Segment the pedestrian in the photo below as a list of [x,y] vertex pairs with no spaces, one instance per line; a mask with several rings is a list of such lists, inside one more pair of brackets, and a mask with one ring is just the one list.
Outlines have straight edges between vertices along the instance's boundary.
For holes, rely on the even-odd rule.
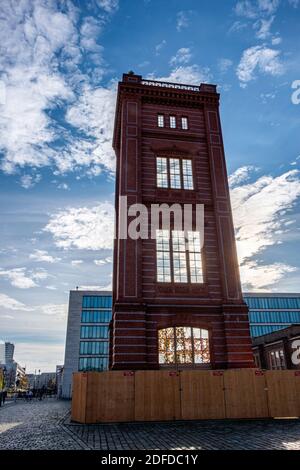
[[32,401],[33,393],[31,389],[29,392],[29,400]]
[[2,395],[3,405],[5,404],[6,399],[7,395],[7,391],[5,390],[4,390]]

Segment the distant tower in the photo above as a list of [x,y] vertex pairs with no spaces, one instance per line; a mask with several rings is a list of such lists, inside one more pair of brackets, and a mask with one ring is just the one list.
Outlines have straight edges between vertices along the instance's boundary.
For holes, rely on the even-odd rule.
[[242,297],[230,202],[219,112],[219,96],[214,85],[203,84],[196,86],[173,84],[146,80],[131,72],[124,75],[118,89],[113,146],[117,156],[116,199],[116,234],[120,233],[120,219],[126,217],[120,206],[120,196],[127,196],[127,204],[143,203],[148,209],[153,203],[204,204],[204,245],[201,250],[198,233],[192,230],[188,233],[170,228],[169,232],[158,230],[155,239],[136,240],[116,238],[114,246],[113,308],[110,344],[110,369],[201,368],[240,368],[253,366],[247,307]]

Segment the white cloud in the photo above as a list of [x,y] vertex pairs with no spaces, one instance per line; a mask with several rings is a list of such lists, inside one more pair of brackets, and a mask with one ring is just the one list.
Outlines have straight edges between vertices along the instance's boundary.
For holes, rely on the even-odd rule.
[[184,66],[179,66],[172,70],[168,76],[162,77],[157,77],[153,74],[149,75],[148,78],[163,81],[177,83],[182,83],[187,84],[198,85],[201,83],[208,83],[211,79],[211,75],[210,70],[207,66],[202,68],[195,64],[194,65]]
[[68,305],[66,304],[46,304],[36,308],[37,310],[42,312],[43,314],[48,315],[54,317],[58,319],[65,319],[67,316],[68,309]]
[[233,174],[229,175],[229,179],[228,177],[230,187],[232,188],[235,186],[245,182],[245,181],[249,180],[250,176],[251,176],[251,172],[256,171],[259,169],[251,165],[247,165],[249,166],[244,166],[237,169]]
[[177,13],[176,29],[177,29],[178,33],[189,26],[191,13],[190,11],[181,11]]
[[71,263],[72,266],[78,266],[82,264],[83,262],[83,260],[72,260]]
[[175,66],[179,64],[185,64],[189,62],[192,56],[191,52],[189,48],[181,48],[177,51],[176,55],[171,58],[169,63],[170,63],[171,66]]
[[262,73],[267,74],[274,75],[272,76],[280,75],[284,73],[284,67],[280,60],[280,51],[269,48],[265,46],[256,46],[248,48],[244,51],[240,62],[237,68],[237,75],[242,84],[245,84],[251,80],[255,79],[255,73],[257,70]]
[[244,291],[253,291],[257,292],[264,291],[272,291],[274,286],[287,274],[298,270],[294,267],[290,266],[283,263],[275,263],[268,265],[260,265],[255,261],[250,261],[240,267],[240,272]]
[[15,299],[8,296],[6,294],[0,293],[0,303],[1,307],[7,309],[12,310],[29,311],[33,311],[33,308],[29,307]]
[[155,49],[156,55],[159,55],[160,51],[165,47],[167,43],[166,40],[163,40],[155,46]]
[[41,179],[41,175],[39,174],[32,175],[28,174],[24,174],[20,179],[21,186],[25,189],[27,189],[31,188],[37,184]]
[[229,34],[240,31],[246,28],[247,26],[248,25],[244,22],[239,21],[235,21],[232,25],[228,31]]
[[36,282],[47,278],[48,274],[43,270],[30,271],[26,272],[26,268],[22,267],[23,268],[15,268],[7,270],[0,269],[0,277],[2,277],[10,282],[12,286],[23,289],[26,289],[39,286],[37,282]]
[[220,70],[221,73],[226,73],[231,66],[233,65],[233,61],[231,59],[225,58],[223,58],[218,61],[218,66]]
[[254,19],[261,15],[271,15],[276,12],[279,6],[279,0],[242,0],[238,1],[235,7],[235,12],[238,16],[242,16],[250,19]]
[[[110,142],[112,133],[112,118],[114,106],[114,92],[110,89],[100,88],[99,84],[106,70],[103,60],[103,47],[97,42],[103,27],[110,16],[118,7],[118,0],[98,0],[96,4],[103,10],[101,14],[96,9],[94,16],[81,16],[79,21],[78,10],[71,1],[65,2],[63,7],[54,0],[38,0],[32,1],[4,0],[1,3],[2,15],[0,19],[0,38],[2,50],[0,65],[3,72],[1,78],[5,91],[0,118],[0,150],[4,155],[1,165],[2,170],[8,173],[13,173],[20,167],[39,168],[45,166],[57,167],[58,173],[76,170],[82,167],[92,174],[96,171],[98,166],[113,170],[114,160]],[[27,173],[21,177],[22,187],[31,188],[38,180],[38,175]],[[57,109],[62,116],[66,112],[68,119],[66,123],[54,117]],[[94,65],[90,70],[85,70],[85,59],[87,55]],[[102,117],[99,128],[95,128],[95,119]],[[92,104],[94,98],[100,108],[99,113]],[[86,114],[92,125],[87,125]],[[71,130],[68,123],[73,124]]]
[[102,203],[93,207],[70,208],[62,210],[51,216],[49,221],[44,230],[51,233],[57,246],[66,249],[74,248],[91,250],[108,249],[112,248],[113,243],[114,223],[114,208],[112,204],[108,203]]
[[4,72],[2,78],[6,86],[6,98],[0,118],[0,128],[1,148],[5,153],[5,158],[2,164],[3,169],[8,172],[13,171],[16,165],[23,166],[27,164],[33,166],[40,166],[47,163],[51,155],[51,151],[48,146],[56,137],[46,110],[52,109],[65,100],[70,99],[73,95],[72,91],[58,70],[55,54],[63,48],[65,44],[74,44],[77,37],[71,10],[66,14],[57,11],[54,2],[45,2],[38,0],[34,3],[3,0],[1,4],[2,14],[0,21],[0,39],[3,53],[1,57],[1,66]]
[[119,0],[96,0],[97,4],[102,8],[108,13],[112,13],[116,11],[118,8],[119,4]]
[[104,259],[98,259],[94,260],[94,264],[96,264],[98,266],[104,265],[112,263],[112,258],[110,257],[108,257]]
[[70,188],[68,184],[66,183],[60,183],[57,187],[58,189],[69,190]]
[[89,86],[85,86],[77,102],[69,108],[66,117],[68,122],[79,129],[85,134],[86,138],[72,144],[70,151],[64,153],[59,162],[59,166],[62,171],[70,170],[74,163],[78,165],[85,165],[88,161],[91,166],[91,171],[96,171],[101,165],[113,172],[115,165],[115,156],[113,151],[111,142],[113,130],[114,118],[114,111],[116,96],[115,88],[93,88]]
[[277,37],[273,37],[271,43],[272,41],[272,45],[276,45],[274,46],[281,44],[282,40],[282,38],[278,36]]
[[31,259],[38,262],[55,263],[61,260],[61,258],[57,257],[53,257],[53,256],[48,254],[48,252],[44,250],[39,250],[37,249],[33,251],[35,252],[29,255],[30,260]]
[[267,39],[270,35],[270,29],[275,18],[275,16],[272,16],[268,19],[260,19],[255,22],[253,26],[254,29],[256,29],[256,37],[263,40]]
[[268,176],[263,176],[251,183],[243,184],[251,175],[252,167],[243,167],[229,177],[232,185],[231,192],[231,197],[238,252],[241,268],[241,275],[243,283],[249,290],[250,284],[254,290],[279,281],[285,273],[293,272],[294,268],[283,263],[276,263],[268,265],[261,264],[257,258],[266,248],[282,242],[289,228],[289,224],[284,216],[287,211],[292,208],[300,196],[300,173],[296,170],[290,171],[276,177]]

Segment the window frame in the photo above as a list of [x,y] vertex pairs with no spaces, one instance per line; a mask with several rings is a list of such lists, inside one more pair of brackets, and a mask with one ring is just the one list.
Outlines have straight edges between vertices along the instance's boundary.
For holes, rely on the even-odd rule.
[[[181,116],[181,129],[184,130],[189,130],[189,128],[188,117],[186,116]],[[184,124],[185,122],[186,124]],[[184,126],[186,125],[186,127]]]
[[[169,280],[160,280],[158,275],[159,273],[158,269],[162,267],[158,263],[159,260],[158,255],[162,250],[158,250],[157,247],[158,232],[163,231],[160,229],[156,229],[156,283],[163,285],[171,284],[174,285],[180,285],[178,284],[193,286],[204,286],[205,282],[204,265],[204,253],[203,246],[201,249],[201,236],[199,232],[193,230],[186,233],[183,231],[178,231],[173,229],[164,231],[169,233],[168,239],[169,243],[168,250],[164,250],[169,254]],[[175,264],[179,265],[179,271],[181,271],[180,266],[180,259],[178,263],[174,263],[174,260],[178,261],[178,255],[174,257],[174,253],[184,253],[184,257],[186,274],[186,281],[180,279],[180,281],[174,280],[176,279],[175,268]],[[191,253],[200,254],[200,262],[199,267],[195,266],[195,269],[201,269],[201,282],[196,282],[192,281],[193,276],[191,262]],[[176,232],[184,233],[185,245],[185,250],[174,250],[174,240],[176,238],[172,234]],[[199,235],[200,251],[194,251],[190,250],[190,246],[189,235],[194,233]]]
[[164,128],[165,126],[165,115],[161,113],[158,113],[157,116],[157,127],[160,128]]
[[[177,129],[177,118],[175,114],[170,114],[169,117],[169,128],[172,129]],[[174,124],[174,125],[172,124],[173,122]]]
[[[189,158],[176,155],[172,156],[158,155],[156,157],[156,188],[160,190],[189,191],[195,191],[195,181],[194,174],[195,176],[193,158]],[[179,172],[176,173],[174,172],[171,173],[171,161],[179,161]],[[176,175],[179,176],[180,182],[180,186],[176,187],[174,184],[172,187],[172,176]],[[166,172],[162,173],[163,161],[165,161]],[[167,185],[159,185],[158,182],[161,181],[165,181]]]
[[[161,368],[168,368],[172,367],[177,369],[180,368],[210,368],[212,363],[211,342],[211,333],[209,329],[205,327],[200,326],[182,325],[176,325],[158,329],[157,335],[158,341],[158,363]],[[180,353],[180,349],[178,349],[178,340],[179,336],[176,331],[182,328],[185,329],[190,329],[191,346],[191,350],[192,360],[189,362],[178,362],[178,350]],[[173,350],[174,362],[160,362],[160,342],[159,335],[161,331],[174,330],[170,337],[173,342]],[[196,355],[195,340],[207,339],[207,344],[209,355],[209,361],[204,362],[196,362],[195,358],[197,354]],[[196,330],[200,330],[200,337],[198,338],[195,336]],[[206,332],[205,336],[202,335],[202,331]],[[183,351],[187,350],[185,347]],[[207,335],[207,338],[204,337]]]

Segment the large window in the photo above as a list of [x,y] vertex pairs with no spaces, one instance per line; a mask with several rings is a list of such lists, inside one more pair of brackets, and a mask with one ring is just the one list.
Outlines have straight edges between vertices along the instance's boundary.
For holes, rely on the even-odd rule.
[[79,361],[79,371],[99,371],[106,370],[108,367],[108,358],[90,357],[86,358],[80,358]]
[[81,322],[84,323],[109,323],[111,319],[111,314],[112,316],[111,310],[83,310],[82,313]]
[[195,366],[210,363],[209,340],[209,335],[207,330],[198,328],[181,326],[179,327],[172,327],[159,330],[158,335],[159,363],[163,365],[174,364],[181,365],[185,364]]
[[108,342],[106,341],[81,341],[80,344],[80,355],[107,355],[108,353]]
[[108,327],[106,326],[81,326],[81,336],[79,336],[83,339],[107,339],[108,337]]
[[171,236],[169,230],[156,230],[157,274],[157,282],[166,282],[185,283],[189,282],[194,284],[199,283],[203,283],[203,275],[201,249],[200,236],[199,232],[191,231],[187,232],[175,230],[171,231]]
[[83,296],[82,305],[83,308],[111,308],[112,306],[112,299],[111,295],[105,295],[107,296],[102,295],[104,296]]
[[194,188],[193,180],[193,176],[192,161],[189,159],[169,158],[163,157],[157,157],[157,187],[162,188],[180,189],[193,190]]

